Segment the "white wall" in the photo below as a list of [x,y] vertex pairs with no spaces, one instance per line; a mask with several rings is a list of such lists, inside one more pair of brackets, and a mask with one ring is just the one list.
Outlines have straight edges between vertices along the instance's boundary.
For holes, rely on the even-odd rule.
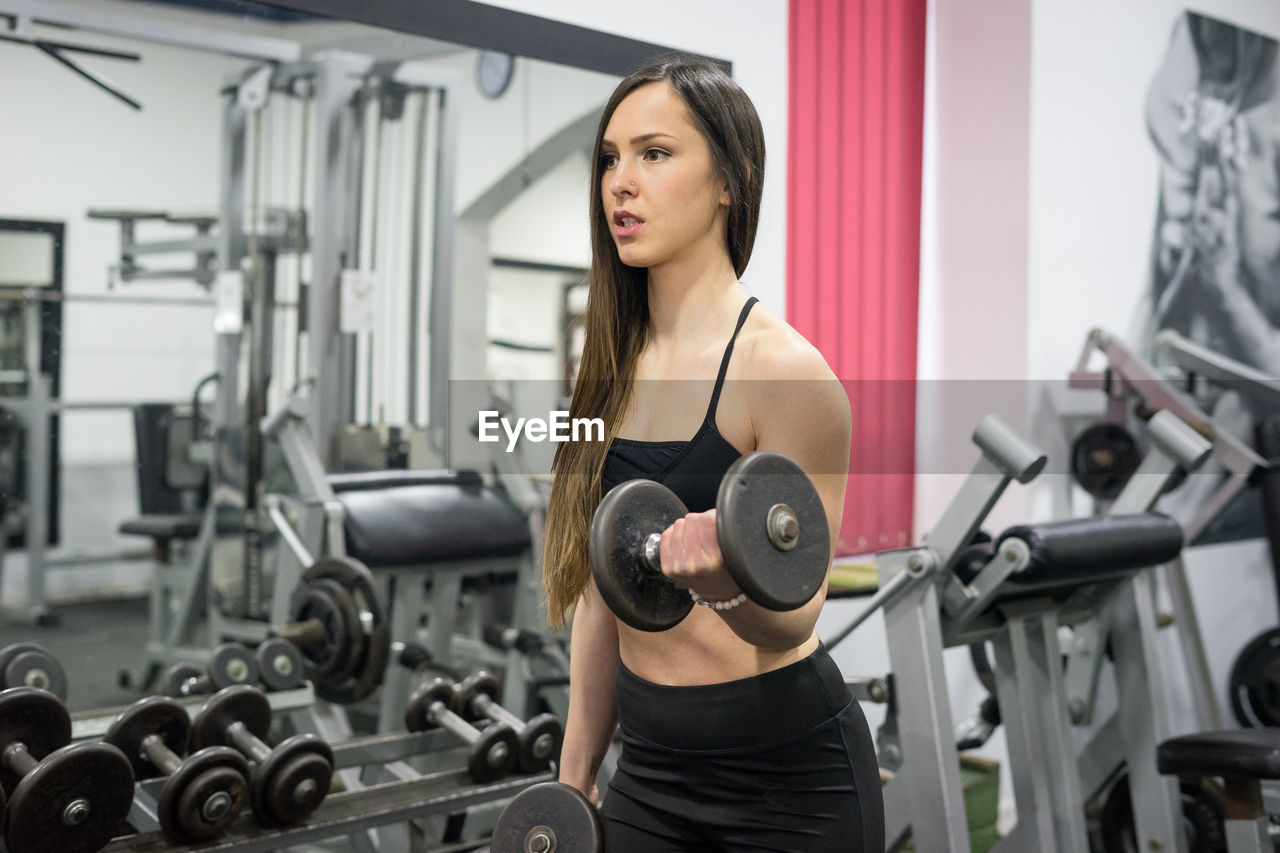
[[779,315],[785,315],[785,270],[788,49],[788,5],[786,0],[699,0],[695,4],[678,0],[655,0],[643,6],[643,12],[621,14],[617,5],[586,0],[489,0],[489,4],[673,48],[697,52],[732,61],[734,77],[753,100],[763,124],[768,154],[761,218],[753,258],[742,279],[761,300]]
[[[217,91],[226,73],[246,63],[217,56],[99,36],[79,38],[80,43],[143,54],[139,63],[78,56],[76,60],[105,75],[145,107],[137,113],[39,52],[17,44],[0,44],[0,60],[10,84],[0,88],[0,112],[11,117],[0,137],[0,155],[5,163],[0,217],[66,222],[65,291],[69,294],[107,294],[108,266],[118,260],[119,235],[114,223],[87,219],[89,208],[213,209],[217,204],[221,109]],[[69,400],[181,399],[189,396],[198,378],[212,371],[211,309],[68,304],[63,312],[63,398]],[[127,413],[98,414],[74,413],[63,417],[62,450],[66,464],[132,460],[132,425]],[[118,293],[203,297],[205,292],[190,282],[121,285]],[[142,261],[155,266],[181,266],[184,257]],[[190,234],[159,226],[138,235]]]

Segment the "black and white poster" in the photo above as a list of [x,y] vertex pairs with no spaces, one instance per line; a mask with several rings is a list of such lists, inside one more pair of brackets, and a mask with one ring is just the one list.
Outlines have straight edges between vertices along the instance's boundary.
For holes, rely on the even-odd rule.
[[[1137,317],[1141,348],[1150,353],[1156,332],[1171,328],[1193,342],[1269,374],[1280,376],[1280,81],[1276,40],[1203,14],[1186,11],[1176,20],[1166,54],[1153,76],[1145,106],[1145,121],[1158,163],[1159,185],[1151,252],[1149,284]],[[1229,386],[1220,386],[1199,398],[1219,429],[1228,429],[1252,446],[1254,420],[1265,413],[1257,402]],[[1199,542],[1221,541],[1261,535],[1261,518],[1255,490],[1248,490],[1207,529]],[[1218,477],[1194,477],[1179,491],[1195,493],[1170,497],[1175,503],[1201,504],[1220,482]]]

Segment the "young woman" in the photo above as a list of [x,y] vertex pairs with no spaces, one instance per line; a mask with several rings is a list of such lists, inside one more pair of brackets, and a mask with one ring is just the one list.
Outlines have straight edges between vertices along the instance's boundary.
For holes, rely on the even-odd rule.
[[[724,567],[715,533],[715,498],[723,473],[738,456],[763,448],[786,454],[810,475],[823,499],[834,543],[842,514],[852,418],[846,395],[820,354],[788,325],[750,297],[738,279],[751,256],[762,191],[765,146],[758,116],[744,92],[714,62],[678,56],[663,58],[625,78],[606,105],[596,137],[590,207],[593,255],[584,352],[570,415],[603,418],[607,441],[560,445],[548,515],[544,580],[552,625],[562,625],[572,608],[570,704],[559,777],[596,801],[595,776],[617,725],[624,747],[602,808],[609,853],[691,850],[883,851],[883,817],[878,770],[867,723],[813,629],[826,589],[798,610],[776,613],[745,600]],[[603,494],[619,482],[641,476],[665,483],[691,510],[661,535],[662,572],[702,603],[674,628],[658,633],[639,632],[617,619],[604,603],[591,577],[586,545],[592,515]]]

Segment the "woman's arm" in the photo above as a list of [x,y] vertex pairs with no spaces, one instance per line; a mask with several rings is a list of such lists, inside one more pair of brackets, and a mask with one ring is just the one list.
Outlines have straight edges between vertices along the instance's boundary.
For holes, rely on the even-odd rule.
[[559,768],[561,781],[583,792],[593,803],[597,801],[596,776],[617,724],[614,682],[619,659],[617,623],[591,579],[576,608],[571,631],[570,668],[570,702]]
[[[757,449],[776,451],[796,462],[812,479],[826,510],[831,546],[828,571],[842,521],[851,437],[851,414],[847,394],[818,352],[792,332],[793,339],[770,346],[763,358],[755,355],[749,375],[756,377],[743,383],[750,386],[752,417]],[[739,592],[725,569],[715,534],[715,510],[687,516],[664,532],[661,562],[665,574],[709,600],[725,600]],[[826,581],[808,603],[793,611],[772,611],[748,601],[732,609],[716,611],[739,637],[751,644],[772,649],[791,649],[809,640],[826,597]]]

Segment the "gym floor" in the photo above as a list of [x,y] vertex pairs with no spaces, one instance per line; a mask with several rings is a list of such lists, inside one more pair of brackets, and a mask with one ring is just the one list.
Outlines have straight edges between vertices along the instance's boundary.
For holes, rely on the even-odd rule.
[[97,600],[85,603],[55,606],[53,611],[60,621],[56,626],[44,628],[0,624],[0,647],[19,642],[34,642],[46,647],[66,669],[68,682],[68,707],[73,711],[126,705],[141,697],[136,689],[120,686],[118,675],[122,668],[135,668],[139,665],[148,634],[148,602],[145,597],[118,600]]

